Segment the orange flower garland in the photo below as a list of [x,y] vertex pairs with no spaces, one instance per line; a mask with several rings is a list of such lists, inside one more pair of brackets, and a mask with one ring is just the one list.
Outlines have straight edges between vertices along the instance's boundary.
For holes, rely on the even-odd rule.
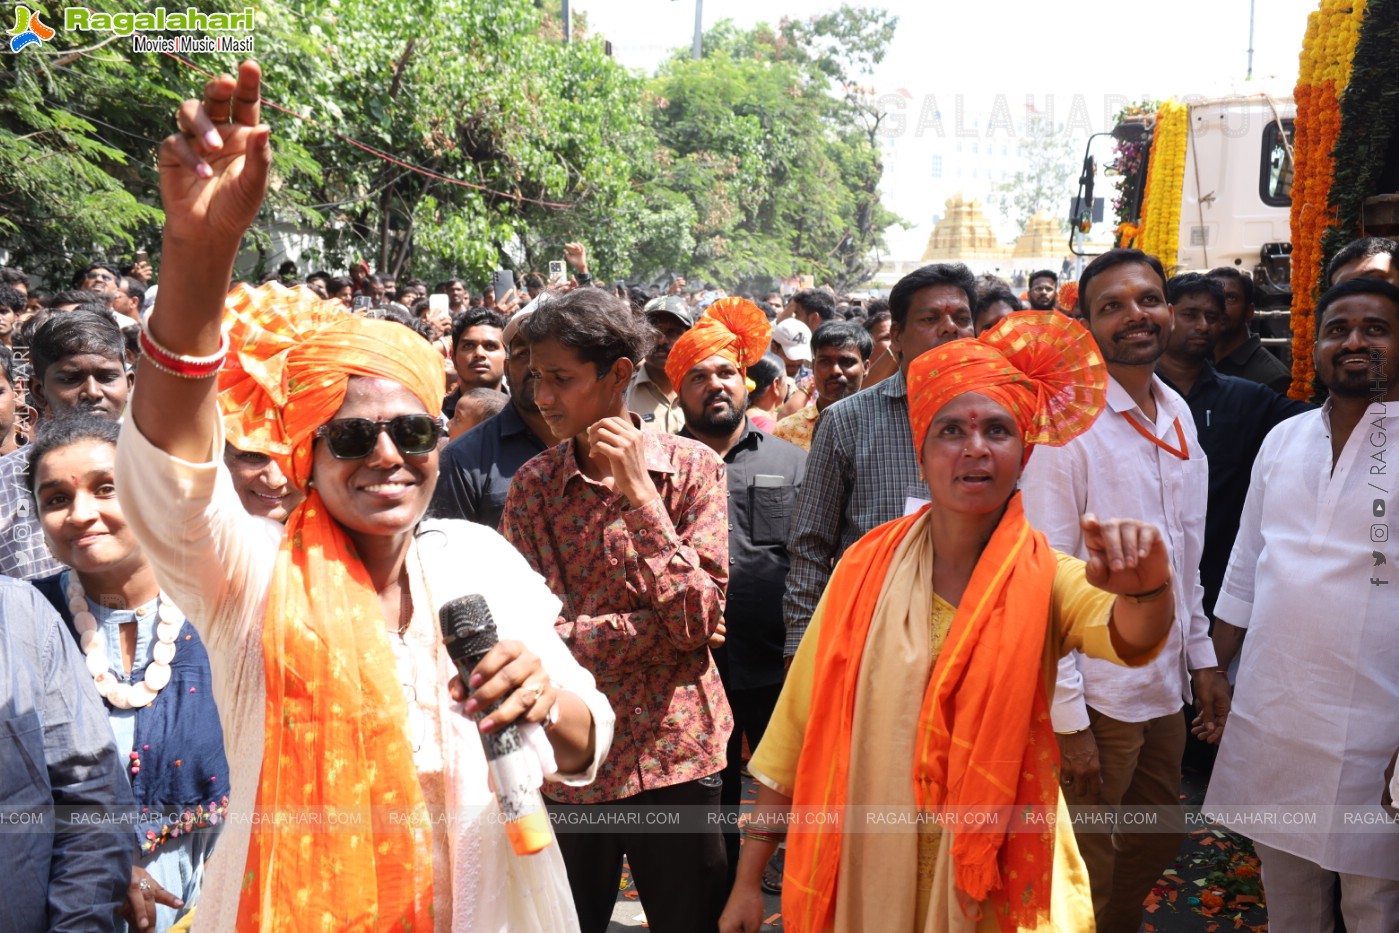
[[1159,109],[1153,135],[1138,244],[1142,250],[1159,258],[1169,273],[1178,265],[1178,252],[1181,196],[1183,188],[1187,148],[1189,109],[1187,105],[1169,100]]
[[1348,83],[1367,0],[1322,0],[1321,7],[1310,15],[1300,60],[1299,80],[1294,93],[1296,108],[1294,149],[1295,171],[1291,197],[1291,255],[1293,380],[1288,394],[1304,400],[1312,395],[1314,331],[1313,315],[1321,274],[1321,245],[1324,232],[1335,221],[1328,202],[1334,171],[1333,150],[1340,133],[1340,99]]

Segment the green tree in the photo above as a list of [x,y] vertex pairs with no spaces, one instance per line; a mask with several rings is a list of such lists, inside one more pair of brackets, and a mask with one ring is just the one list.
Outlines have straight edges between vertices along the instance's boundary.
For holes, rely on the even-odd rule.
[[[697,277],[726,282],[761,281],[806,272],[843,290],[865,281],[875,268],[872,258],[886,228],[898,220],[880,204],[878,188],[882,173],[876,134],[883,115],[865,103],[871,97],[854,80],[877,64],[898,20],[883,12],[844,7],[835,13],[805,21],[741,30],[726,20],[705,34],[705,57],[697,62],[679,52],[664,64],[651,86],[653,124],[661,144],[671,151],[655,184],[683,195],[694,206],[696,246],[684,270]],[[655,271],[651,256],[641,253],[642,272]]]
[[1068,136],[1047,132],[1033,132],[1018,143],[1024,167],[992,189],[995,202],[1001,213],[1014,220],[1023,230],[1034,213],[1045,210],[1056,216],[1062,233],[1068,231],[1067,206],[1072,196],[1076,169],[1074,143]]

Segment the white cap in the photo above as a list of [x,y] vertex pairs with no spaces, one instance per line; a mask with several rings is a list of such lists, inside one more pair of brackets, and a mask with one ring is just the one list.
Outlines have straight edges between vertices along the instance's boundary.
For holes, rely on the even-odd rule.
[[778,344],[786,358],[792,361],[809,361],[813,359],[811,348],[811,331],[806,324],[793,318],[789,318],[776,324],[772,333],[772,340]]

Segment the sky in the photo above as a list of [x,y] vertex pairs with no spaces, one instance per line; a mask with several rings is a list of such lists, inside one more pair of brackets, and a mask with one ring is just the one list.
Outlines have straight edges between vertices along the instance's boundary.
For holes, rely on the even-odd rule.
[[[1113,115],[1128,101],[1260,92],[1286,97],[1292,93],[1308,14],[1319,6],[1319,0],[1255,0],[1253,80],[1247,82],[1250,0],[1172,0],[1168,3],[1068,3],[1061,0],[882,0],[863,0],[866,5],[880,5],[900,17],[896,37],[874,74],[862,80],[903,114],[902,130],[892,134],[884,184],[884,202],[915,225],[890,242],[895,253],[918,249],[932,227],[926,197],[907,190],[910,172],[897,165],[923,165],[936,142],[916,133],[923,114],[939,114],[944,138],[975,137],[978,113],[984,125],[1000,105],[1018,121],[1031,105],[1081,142],[1089,133],[1110,131]],[[691,46],[696,0],[572,0],[574,10],[586,13],[589,33],[610,39],[617,61],[650,74],[673,48]],[[742,27],[823,13],[838,7],[837,0],[702,0],[705,27],[729,18]],[[1009,221],[992,217],[999,230]]]

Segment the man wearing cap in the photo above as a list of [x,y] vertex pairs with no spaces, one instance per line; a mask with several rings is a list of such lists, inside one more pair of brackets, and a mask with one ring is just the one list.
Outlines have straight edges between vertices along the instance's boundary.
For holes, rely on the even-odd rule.
[[813,359],[810,328],[803,322],[790,317],[778,322],[772,332],[772,350],[782,358],[786,371],[786,388],[779,411],[779,417],[786,417],[805,406],[814,392],[814,381],[810,364]]
[[684,416],[680,408],[676,391],[666,373],[666,364],[671,347],[695,323],[690,310],[682,298],[667,295],[656,298],[646,304],[644,313],[658,335],[655,345],[636,372],[626,394],[626,405],[629,410],[639,415],[648,428],[674,434],[684,428]]
[[552,444],[553,436],[535,404],[535,380],[529,369],[529,344],[520,333],[521,325],[533,312],[525,310],[514,315],[505,326],[502,339],[507,349],[506,369],[511,391],[509,404],[497,414],[449,443],[440,454],[439,476],[429,512],[429,517],[467,519],[498,530],[512,477],[521,466]]

